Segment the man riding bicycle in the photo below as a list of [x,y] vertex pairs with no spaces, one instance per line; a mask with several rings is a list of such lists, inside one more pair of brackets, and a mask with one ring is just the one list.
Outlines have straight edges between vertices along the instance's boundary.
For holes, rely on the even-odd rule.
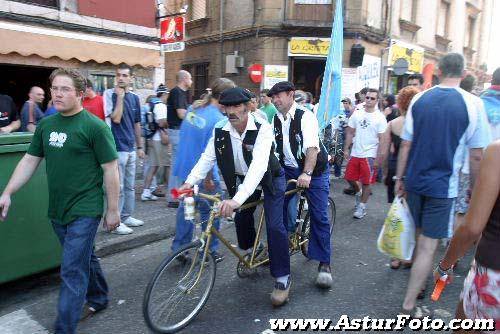
[[[271,297],[271,301],[274,306],[280,306],[287,302],[291,283],[290,274],[290,259],[288,249],[288,237],[283,218],[284,192],[286,187],[284,173],[274,152],[273,133],[271,126],[265,122],[261,122],[249,113],[249,102],[252,98],[250,91],[238,87],[225,90],[221,95],[219,101],[228,117],[216,125],[213,136],[208,143],[206,149],[186,180],[180,190],[188,189],[202,181],[213,166],[217,162],[231,199],[222,201],[220,207],[221,216],[231,217],[234,211],[244,204],[258,200],[263,192],[271,275],[275,278],[275,285]],[[256,234],[253,218],[255,207],[236,213],[234,220],[236,227],[239,247],[244,250],[250,249],[254,245]],[[260,186],[262,190],[256,188]]]
[[[319,261],[318,274],[316,281],[316,285],[321,288],[329,288],[333,285],[330,264],[331,251],[330,244],[330,223],[328,217],[329,176],[328,157],[325,147],[319,139],[319,129],[318,122],[314,114],[305,108],[298,105],[294,100],[295,87],[291,82],[283,81],[274,85],[268,93],[279,112],[273,117],[273,124],[277,149],[280,156],[280,162],[284,169],[287,180],[297,179],[297,186],[305,189],[311,220],[311,235],[309,243],[308,258]],[[288,221],[288,203],[292,197],[286,196],[284,206],[284,213],[285,221]]]

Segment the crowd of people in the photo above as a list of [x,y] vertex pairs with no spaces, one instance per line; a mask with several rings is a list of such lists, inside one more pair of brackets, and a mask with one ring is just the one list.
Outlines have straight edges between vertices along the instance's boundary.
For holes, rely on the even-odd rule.
[[[400,312],[421,318],[425,311],[417,305],[417,299],[425,295],[427,279],[431,273],[439,240],[451,238],[450,248],[434,272],[435,277],[452,276],[452,267],[481,236],[473,265],[465,284],[458,316],[474,319],[489,317],[500,321],[500,266],[497,255],[500,251],[500,208],[498,204],[500,179],[494,168],[499,156],[499,143],[488,144],[500,138],[500,68],[494,72],[491,87],[478,97],[471,94],[475,79],[464,75],[464,57],[451,53],[439,61],[440,84],[424,90],[424,78],[418,74],[409,77],[408,84],[395,95],[383,95],[375,88],[363,88],[353,101],[343,97],[341,110],[323,130],[319,128],[312,94],[299,90],[290,82],[284,81],[256,94],[226,78],[215,79],[201,99],[190,104],[188,92],[192,84],[191,73],[180,70],[176,76],[176,86],[170,90],[162,83],[144,102],[132,91],[134,70],[123,63],[116,68],[116,86],[97,95],[91,82],[75,70],[58,69],[51,74],[51,103],[44,114],[38,105],[46,98],[41,87],[33,87],[19,114],[10,96],[0,95],[0,133],[34,131],[33,141],[0,198],[1,219],[6,219],[12,195],[30,179],[42,159],[46,159],[50,199],[49,218],[64,249],[61,268],[62,279],[55,333],[74,333],[82,312],[88,316],[105,309],[108,303],[108,288],[92,246],[101,217],[110,233],[129,234],[145,223],[134,217],[137,159],[144,159],[142,201],[155,201],[165,195],[168,207],[177,209],[176,231],[172,246],[173,253],[193,240],[193,224],[186,222],[184,203],[170,196],[171,189],[186,190],[199,183],[201,191],[208,194],[225,193],[220,209],[220,217],[234,217],[238,246],[242,252],[252,252],[255,241],[254,208],[236,210],[242,206],[263,197],[271,277],[275,280],[271,296],[272,306],[280,306],[288,302],[292,279],[287,235],[295,229],[298,195],[285,196],[285,191],[297,186],[305,190],[311,222],[308,257],[318,263],[315,282],[318,288],[327,289],[332,286],[330,226],[327,213],[331,167],[335,178],[344,178],[348,186],[343,192],[354,196],[353,218],[362,219],[368,215],[367,207],[374,183],[382,180],[387,187],[387,197],[389,204],[398,196],[405,196],[417,229],[416,249],[412,260],[391,259],[390,268],[412,268],[407,290]],[[211,203],[195,198],[203,222],[209,216]],[[217,261],[223,261],[215,236],[209,248]],[[485,275],[489,278],[488,294],[477,280]],[[165,170],[165,190],[160,187],[159,169]],[[264,245],[259,243],[256,255],[264,250]],[[298,184],[286,184],[293,178]],[[214,224],[219,229],[219,217]]]

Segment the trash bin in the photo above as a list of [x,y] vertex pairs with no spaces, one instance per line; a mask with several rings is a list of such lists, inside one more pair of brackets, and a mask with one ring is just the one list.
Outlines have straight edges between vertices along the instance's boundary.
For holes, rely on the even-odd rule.
[[[61,247],[47,217],[48,203],[48,191],[45,164],[44,159],[28,183],[12,196],[12,201],[7,220],[0,223],[0,284],[9,281],[56,267],[60,264]],[[0,135],[0,193],[5,188],[16,166],[28,149],[32,137],[32,133],[16,133]]]

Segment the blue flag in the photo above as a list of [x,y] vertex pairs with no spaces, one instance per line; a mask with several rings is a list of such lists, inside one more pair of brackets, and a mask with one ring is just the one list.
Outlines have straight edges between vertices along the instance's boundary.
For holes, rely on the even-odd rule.
[[336,0],[335,15],[333,24],[329,50],[323,79],[319,104],[317,114],[320,129],[324,128],[330,123],[331,119],[338,115],[340,113],[341,91],[342,60],[343,52],[343,15],[342,0]]

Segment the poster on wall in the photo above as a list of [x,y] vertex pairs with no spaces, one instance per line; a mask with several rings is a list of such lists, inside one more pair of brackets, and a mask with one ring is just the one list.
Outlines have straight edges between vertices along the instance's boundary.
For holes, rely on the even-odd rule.
[[354,104],[355,95],[359,90],[357,86],[357,82],[358,74],[356,68],[342,68],[341,94],[341,98],[349,97]]
[[363,65],[357,68],[357,89],[358,91],[365,87],[379,89],[380,85],[381,59],[381,58],[365,54],[363,60]]
[[279,82],[288,80],[288,66],[284,65],[264,65],[264,78],[263,82],[262,89],[271,89],[275,84]]

